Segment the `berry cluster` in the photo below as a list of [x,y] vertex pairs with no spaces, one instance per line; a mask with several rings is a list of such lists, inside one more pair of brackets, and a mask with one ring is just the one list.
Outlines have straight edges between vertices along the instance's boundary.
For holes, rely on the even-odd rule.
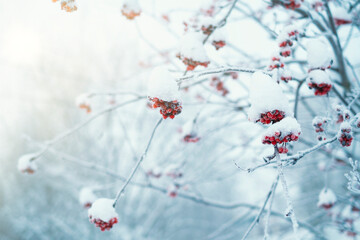
[[188,134],[184,136],[183,141],[186,142],[191,143],[195,143],[199,141],[200,139],[201,138],[193,134]]
[[147,176],[155,178],[160,178],[162,176],[162,172],[158,169],[154,168],[156,169],[151,169],[148,171],[147,171],[146,175],[147,173]]
[[270,144],[274,145],[278,144],[282,144],[283,145],[278,148],[278,152],[281,154],[284,153],[284,154],[288,152],[288,150],[286,147],[286,143],[293,141],[297,141],[299,137],[300,133],[290,133],[286,135],[282,134],[282,132],[275,132],[275,134],[271,136],[264,136],[262,142],[264,144]]
[[203,9],[203,8],[199,10],[205,15],[206,16],[212,17],[214,14],[215,10],[215,6],[213,5],[212,4],[209,8]]
[[311,6],[314,10],[318,12],[322,10],[324,5],[323,4],[321,1],[317,1],[313,3],[312,2]]
[[141,12],[142,11],[134,10],[130,8],[125,4],[124,4],[121,10],[122,15],[126,17],[129,20],[133,20],[135,17],[140,16]]
[[100,231],[110,230],[113,226],[114,224],[118,223],[118,219],[116,217],[112,218],[107,222],[104,221],[98,218],[93,219],[91,215],[88,217],[90,218],[90,222],[94,223],[96,227],[98,227],[102,230]]
[[346,121],[350,119],[350,111],[348,109],[344,109],[344,107],[340,105],[336,105],[338,106],[335,106],[335,110],[337,113],[337,121],[336,123],[338,124],[344,122],[344,117]]
[[262,113],[260,117],[256,122],[260,122],[259,121],[264,124],[276,123],[277,122],[281,121],[285,116],[285,112],[277,110],[272,110],[274,111],[269,111],[265,113]]
[[282,68],[284,68],[284,64],[281,60],[280,57],[275,57],[277,56],[273,57],[272,58],[272,62],[270,66],[269,65],[269,70],[277,69]]
[[338,26],[347,24],[351,24],[353,22],[350,20],[342,19],[338,18],[334,18],[335,25]]
[[301,2],[303,2],[303,0],[299,1],[300,0],[285,0],[283,4],[285,7],[285,8],[294,10],[295,9],[300,8],[301,6]]
[[308,87],[315,90],[315,95],[317,96],[321,96],[325,95],[331,90],[332,86],[331,84],[323,83],[317,84],[319,83],[308,83]]
[[180,185],[175,183],[170,185],[169,185],[167,189],[167,195],[172,198],[173,198],[177,197],[178,193],[179,188],[180,190]]
[[214,41],[216,40],[212,41],[212,45],[217,49],[215,50],[218,50],[226,45],[225,41],[222,40],[218,41]]
[[202,66],[207,67],[210,62],[209,61],[203,62],[197,61],[190,58],[184,57],[179,54],[175,55],[187,66],[187,71],[192,71],[198,66]]
[[281,80],[286,82],[286,83],[292,80],[292,78],[291,73],[290,75],[288,71],[283,71],[283,73],[282,73],[280,78]]
[[338,139],[340,143],[343,147],[349,147],[351,145],[353,138],[351,132],[351,127],[347,126],[348,127],[342,127],[340,131],[340,133]]
[[291,54],[291,48],[289,47],[283,47],[285,48],[281,48],[280,51],[280,55],[283,57],[289,57]]
[[201,26],[201,31],[204,33],[202,34],[209,35],[215,30],[215,26],[211,25],[206,26],[204,25]]
[[312,123],[316,133],[324,132],[324,128],[328,122],[328,119],[323,117],[318,117],[314,118],[314,119]]
[[160,112],[165,120],[166,118],[170,117],[172,119],[177,115],[181,113],[182,109],[181,103],[176,100],[170,101],[165,101],[155,97],[156,98],[150,98],[149,96],[149,100],[153,102],[152,107],[155,108],[161,107]]
[[227,90],[224,86],[224,83],[220,80],[221,79],[217,77],[213,77],[210,83],[210,85],[216,87],[216,90],[220,92],[221,92],[222,96],[225,96],[229,93],[228,88]]
[[79,105],[79,108],[82,109],[86,110],[86,113],[91,113],[92,110],[90,104],[83,103]]

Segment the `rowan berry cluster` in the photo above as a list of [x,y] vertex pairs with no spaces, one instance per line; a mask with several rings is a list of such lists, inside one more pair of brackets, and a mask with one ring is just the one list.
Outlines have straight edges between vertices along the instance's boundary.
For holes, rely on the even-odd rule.
[[165,101],[155,97],[156,98],[153,98],[149,97],[149,99],[152,103],[153,101],[152,108],[156,108],[161,107],[160,112],[165,120],[166,118],[170,117],[172,119],[177,115],[181,113],[182,109],[181,103],[176,100],[170,101]]
[[100,228],[102,230],[100,231],[110,230],[113,226],[114,224],[118,223],[118,219],[116,217],[112,218],[107,222],[104,221],[98,218],[92,218],[91,214],[89,217],[90,221],[91,222],[95,224],[95,226]]

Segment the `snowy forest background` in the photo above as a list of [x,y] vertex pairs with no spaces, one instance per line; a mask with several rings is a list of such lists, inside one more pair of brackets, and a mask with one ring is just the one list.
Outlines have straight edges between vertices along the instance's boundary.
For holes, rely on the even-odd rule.
[[[0,137],[0,239],[263,239],[265,228],[268,233],[267,239],[360,239],[359,201],[360,183],[350,159],[360,160],[358,118],[356,114],[360,112],[359,90],[360,64],[360,3],[354,0],[335,1],[223,0],[139,0],[141,14],[131,21],[120,14],[124,1],[106,0],[76,0],[77,10],[70,13],[60,9],[60,3],[47,0],[0,0]],[[139,157],[143,154],[155,125],[161,117],[158,109],[150,109],[147,97],[149,79],[154,68],[164,65],[179,82],[187,68],[177,57],[186,22],[190,31],[193,17],[201,18],[210,15],[218,22],[226,16],[226,22],[218,30],[222,30],[226,45],[217,51],[211,43],[212,35],[204,46],[211,63],[207,67],[199,66],[193,72],[204,72],[230,65],[236,70],[190,78],[181,82],[182,112],[173,119],[165,119],[159,126],[145,158],[116,205],[118,221],[110,231],[101,231],[89,222],[88,211],[79,201],[80,191],[87,187],[99,198],[114,198]],[[316,150],[300,158],[297,162],[284,160],[284,173],[293,207],[299,227],[295,234],[288,202],[274,161],[267,165],[263,160],[274,153],[272,145],[262,144],[262,136],[268,126],[249,121],[247,114],[250,106],[249,91],[262,88],[255,84],[252,74],[243,70],[258,70],[277,76],[277,69],[269,69],[275,52],[279,51],[279,36],[290,23],[301,32],[291,48],[291,56],[284,59],[290,81],[281,80],[279,85],[301,127],[299,140],[288,145],[288,157],[315,146]],[[314,96],[314,89],[308,89],[308,41],[321,40],[330,49],[320,55],[331,60],[331,68],[325,70],[331,80],[332,90],[323,96]],[[51,139],[59,139],[36,160],[37,169],[33,175],[18,171],[18,159],[25,154],[41,151]],[[351,122],[353,139],[350,147],[343,147],[336,138],[341,124],[336,122],[342,117],[344,122]],[[329,124],[325,137],[314,130],[313,119],[317,116],[327,116]],[[85,125],[80,125],[99,112],[133,100],[133,102],[105,113]],[[91,113],[79,107],[79,102],[90,93]],[[188,132],[200,138],[191,143],[183,140]],[[320,191],[330,188],[337,197],[321,196]],[[334,140],[319,147],[319,136]],[[338,57],[332,47],[332,40],[343,56]],[[224,85],[216,85],[215,75]],[[205,10],[211,10],[214,5],[213,15]],[[271,192],[278,180],[275,193]],[[254,221],[260,213],[260,222]],[[272,101],[265,98],[258,102]],[[189,70],[185,76],[194,74]]]

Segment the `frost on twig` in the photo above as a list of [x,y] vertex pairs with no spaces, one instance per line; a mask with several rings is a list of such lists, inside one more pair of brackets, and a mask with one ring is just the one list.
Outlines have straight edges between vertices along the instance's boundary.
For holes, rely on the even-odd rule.
[[354,193],[359,194],[360,194],[360,177],[359,166],[358,161],[354,160],[350,158],[349,160],[352,167],[352,169],[349,173],[345,174],[345,175],[348,180],[348,190]]

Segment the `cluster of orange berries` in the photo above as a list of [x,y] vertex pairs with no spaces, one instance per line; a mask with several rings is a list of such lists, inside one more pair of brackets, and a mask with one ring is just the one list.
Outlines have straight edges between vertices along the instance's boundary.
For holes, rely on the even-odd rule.
[[98,227],[102,230],[100,231],[110,230],[113,226],[114,224],[118,223],[118,219],[115,217],[111,219],[107,222],[104,221],[98,218],[93,219],[92,216],[89,216],[90,220],[90,222],[94,223],[96,227]]
[[122,15],[124,16],[129,20],[133,20],[135,17],[140,16],[141,12],[142,11],[136,11],[128,8],[126,4],[124,4],[122,9],[121,10]]
[[[77,10],[77,6],[76,5],[75,0],[61,0],[60,4],[61,6],[61,10],[65,10],[67,12],[73,12]],[[54,3],[60,0],[52,0],[53,3],[54,1]]]
[[181,113],[182,109],[181,103],[176,100],[170,101],[165,101],[155,97],[154,98],[150,98],[149,96],[149,99],[152,103],[153,101],[152,108],[156,108],[161,107],[160,112],[165,120],[166,118],[170,117],[172,119],[177,115]]
[[197,61],[190,58],[184,57],[179,54],[175,55],[187,66],[187,71],[192,71],[198,66],[202,66],[207,67],[210,63],[209,61],[203,62]]
[[227,90],[224,86],[224,83],[221,81],[219,77],[213,77],[210,83],[210,85],[216,87],[216,90],[220,92],[221,92],[222,96],[226,96],[229,93],[228,88]]

